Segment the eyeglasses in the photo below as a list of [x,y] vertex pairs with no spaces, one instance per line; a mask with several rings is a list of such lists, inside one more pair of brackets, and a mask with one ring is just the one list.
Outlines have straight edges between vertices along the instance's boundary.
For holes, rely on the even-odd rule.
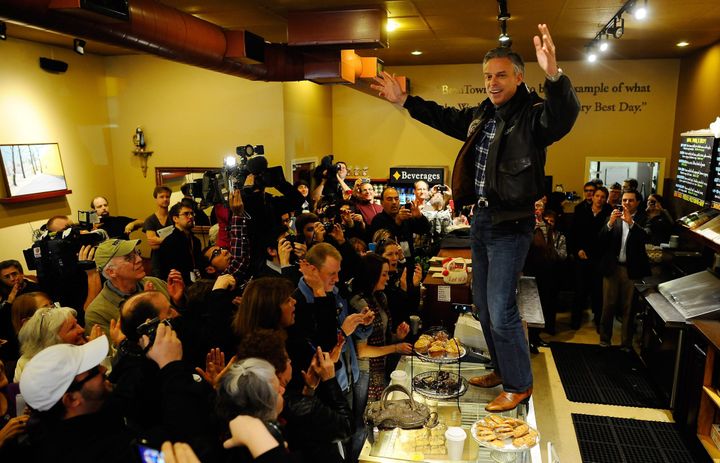
[[133,263],[136,259],[136,257],[141,256],[141,253],[139,249],[135,249],[135,250],[131,252],[124,256],[123,257],[124,260],[129,263]]
[[223,247],[216,247],[212,252],[209,260],[211,261],[218,256],[222,254],[223,251],[227,251],[227,248]]
[[68,392],[81,390],[84,384],[88,382],[100,374],[101,374],[100,367],[101,366],[97,365],[88,371],[88,375],[84,379],[77,381],[73,381],[68,388]]
[[178,214],[179,216],[188,217],[194,217],[195,215],[195,213],[191,211],[189,212],[183,212]]

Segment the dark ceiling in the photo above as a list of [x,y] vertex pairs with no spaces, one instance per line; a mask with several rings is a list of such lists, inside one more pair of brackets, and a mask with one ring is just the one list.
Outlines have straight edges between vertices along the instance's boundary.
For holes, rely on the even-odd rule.
[[[230,30],[248,30],[271,42],[287,42],[287,16],[289,11],[355,9],[371,7],[386,9],[389,19],[397,24],[397,29],[389,33],[389,49],[358,50],[358,55],[377,56],[389,65],[478,63],[487,49],[496,46],[499,29],[497,20],[498,6],[496,0],[369,0],[362,2],[347,0],[160,0],[165,4]],[[720,40],[720,0],[648,0],[649,16],[643,23],[626,14],[624,37],[612,41],[607,58],[619,59],[677,58],[714,43]],[[624,3],[618,0],[508,0],[508,11],[512,14],[507,26],[515,48],[528,60],[534,60],[532,37],[537,31],[537,23],[544,22],[548,24],[556,45],[559,60],[579,60],[584,58],[585,46]],[[72,39],[62,35],[10,23],[8,27],[8,36],[71,47]],[[114,55],[138,52],[89,41],[86,50],[89,54]],[[690,45],[682,49],[674,44],[686,40]],[[416,57],[409,53],[418,49],[424,53]]]

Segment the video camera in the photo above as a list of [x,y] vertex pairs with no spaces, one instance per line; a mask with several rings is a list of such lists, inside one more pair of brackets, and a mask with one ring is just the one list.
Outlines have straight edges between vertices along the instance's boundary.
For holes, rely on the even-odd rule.
[[338,194],[339,185],[337,175],[339,168],[338,163],[333,163],[334,155],[327,155],[322,158],[320,164],[316,168],[313,174],[315,180],[319,185],[324,178],[325,182],[321,196],[329,198],[332,200],[337,199],[341,199]]
[[248,145],[235,147],[238,158],[232,157],[225,158],[223,169],[206,172],[203,177],[202,194],[205,201],[210,204],[221,203],[229,205],[229,199],[235,189],[243,187],[249,174],[254,175],[254,187],[261,189],[268,187],[277,187],[286,181],[281,166],[268,167],[267,159],[264,155],[264,145]]
[[74,288],[83,285],[78,280],[86,279],[83,270],[89,270],[95,268],[94,262],[79,262],[78,253],[83,245],[96,246],[108,238],[107,233],[101,229],[86,232],[81,226],[75,225],[58,232],[46,233],[36,240],[30,248],[23,251],[27,266],[31,270],[36,270],[39,283],[52,298],[61,302],[65,305],[72,306],[78,296]]

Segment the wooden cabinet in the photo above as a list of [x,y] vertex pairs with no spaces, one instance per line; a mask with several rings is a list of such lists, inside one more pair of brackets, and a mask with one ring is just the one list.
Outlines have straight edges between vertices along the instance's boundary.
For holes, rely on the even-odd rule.
[[712,320],[698,320],[693,322],[694,328],[702,334],[708,342],[699,408],[697,422],[697,437],[714,462],[720,462],[720,451],[710,437],[712,425],[720,422],[720,321]]

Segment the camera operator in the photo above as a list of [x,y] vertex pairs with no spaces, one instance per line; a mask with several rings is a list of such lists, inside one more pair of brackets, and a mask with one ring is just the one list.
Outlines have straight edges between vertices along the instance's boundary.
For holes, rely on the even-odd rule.
[[333,156],[329,155],[322,158],[321,165],[317,167],[314,175],[317,181],[317,187],[313,190],[312,199],[316,204],[323,198],[328,201],[333,202],[344,198],[352,193],[352,189],[345,182],[348,172],[347,165],[342,161],[332,164]]
[[91,225],[74,225],[67,216],[52,216],[44,226],[45,231],[41,238],[34,242],[31,248],[23,251],[29,268],[36,269],[40,288],[56,302],[78,310],[78,321],[84,324],[84,311],[99,292],[101,288],[101,281],[93,260],[95,245],[107,238],[107,232],[102,229],[89,231],[83,228]]
[[230,202],[230,208],[232,212],[231,225],[229,232],[230,240],[230,249],[217,245],[211,245],[202,250],[203,260],[202,266],[205,277],[216,278],[220,275],[230,274],[235,278],[238,286],[242,287],[251,278],[250,267],[250,242],[247,229],[249,218],[245,212],[240,190],[234,190]]
[[[274,179],[273,185],[266,185],[263,175],[248,174],[243,185],[242,196],[246,211],[252,219],[248,228],[251,242],[263,243],[266,231],[280,225],[280,217],[286,208],[287,200],[281,197],[277,197],[265,192],[266,186],[273,186],[282,194],[292,197],[294,191],[299,195],[292,185],[283,178]],[[263,266],[266,258],[264,249],[259,246],[253,248],[251,254],[251,268],[256,270]]]
[[413,241],[413,233],[418,234],[426,234],[430,232],[430,223],[427,218],[423,215],[415,202],[410,202],[404,205],[400,205],[398,192],[395,188],[389,187],[383,191],[381,204],[382,204],[383,211],[374,218],[370,228],[371,234],[380,229],[387,229],[396,237],[398,242],[402,248],[405,257],[414,263],[415,251]]
[[91,200],[90,206],[96,213],[100,223],[95,224],[94,228],[99,228],[105,230],[110,238],[116,238],[129,239],[129,234],[143,226],[143,219],[134,219],[123,216],[111,216],[109,212],[108,201],[104,196],[97,196]]
[[265,247],[268,259],[266,259],[265,264],[255,274],[256,277],[285,277],[296,286],[301,276],[298,265],[299,261],[304,258],[307,248],[305,244],[296,241],[297,236],[290,234],[288,228],[284,226],[279,226],[269,233]]

